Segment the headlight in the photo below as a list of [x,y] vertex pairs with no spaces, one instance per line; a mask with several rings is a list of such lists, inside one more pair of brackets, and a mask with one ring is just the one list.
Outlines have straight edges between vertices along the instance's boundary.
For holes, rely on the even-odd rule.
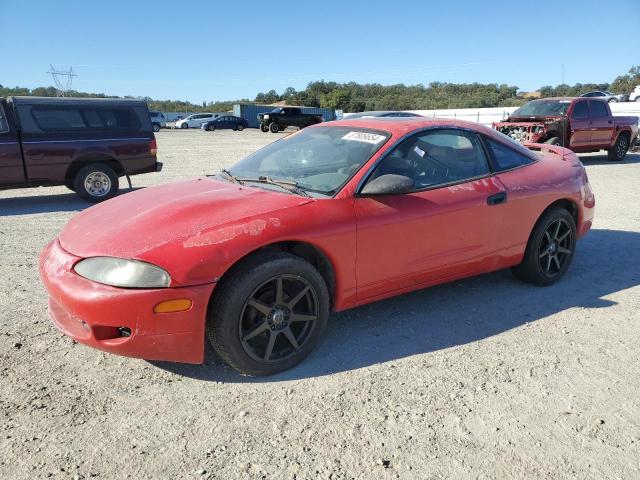
[[160,267],[144,262],[136,260],[129,260],[111,257],[92,257],[80,261],[74,267],[75,272],[83,277],[96,282],[117,287],[134,288],[165,288],[169,286],[170,282],[170,277],[168,273]]
[[266,120],[270,118],[271,117],[267,114],[266,114],[262,117]]

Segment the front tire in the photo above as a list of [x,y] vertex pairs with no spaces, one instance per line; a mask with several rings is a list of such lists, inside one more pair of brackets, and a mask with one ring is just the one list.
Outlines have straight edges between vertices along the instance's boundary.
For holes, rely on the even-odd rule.
[[546,144],[557,146],[561,146],[561,142],[559,137],[552,137],[543,142]]
[[611,161],[623,161],[629,148],[629,141],[625,135],[621,133],[618,137],[612,149],[608,150],[608,159]]
[[277,133],[280,131],[280,127],[276,122],[272,122],[269,126],[269,131],[272,133]]
[[564,275],[570,264],[574,254],[576,242],[576,226],[572,215],[565,209],[558,207],[550,210],[543,214],[536,224],[529,239],[522,262],[512,269],[515,276],[520,280],[540,286],[547,286],[556,282]]
[[290,254],[277,252],[258,254],[235,267],[215,290],[209,309],[206,331],[208,339],[219,356],[241,374],[255,376],[272,375],[291,368],[299,363],[310,354],[324,334],[330,309],[328,289],[321,275],[309,262]]
[[73,189],[80,197],[89,202],[94,203],[100,202],[108,199],[112,197],[117,193],[119,186],[118,176],[112,168],[103,164],[96,163],[88,165],[80,169],[75,176]]
[[615,98],[611,98],[609,101],[609,103],[618,103],[618,99]]
[[187,123],[182,123],[180,128],[183,129],[188,129],[189,127]]
[[264,133],[268,132],[269,131],[269,127],[267,125],[263,124],[260,125],[260,130]]

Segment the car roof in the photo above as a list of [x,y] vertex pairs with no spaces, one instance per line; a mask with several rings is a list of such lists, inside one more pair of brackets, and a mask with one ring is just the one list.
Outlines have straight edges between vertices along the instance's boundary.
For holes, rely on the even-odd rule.
[[396,135],[403,135],[413,131],[431,127],[447,127],[468,129],[492,135],[495,131],[490,128],[478,123],[474,122],[445,118],[433,117],[434,118],[418,117],[371,117],[367,118],[347,118],[330,122],[317,124],[316,126],[340,126],[380,130]]

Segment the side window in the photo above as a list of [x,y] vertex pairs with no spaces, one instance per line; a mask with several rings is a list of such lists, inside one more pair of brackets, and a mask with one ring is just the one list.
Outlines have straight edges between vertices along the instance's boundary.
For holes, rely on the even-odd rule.
[[35,107],[32,110],[32,115],[36,123],[41,130],[75,130],[87,128],[79,109],[72,107],[57,107],[53,108]]
[[475,134],[453,129],[435,130],[412,136],[401,143],[391,151],[377,167],[371,178],[376,178],[382,175],[389,174],[403,175],[413,179],[417,191],[418,190],[444,184],[455,183],[489,174],[488,164],[479,139]]
[[86,122],[89,127],[94,128],[105,128],[105,123],[99,115],[97,111],[93,110],[84,110],[83,113]]
[[104,108],[95,110],[102,121],[103,125],[98,128],[103,128],[117,130],[136,130],[140,128],[140,126],[137,115],[131,109],[125,108]]
[[7,119],[4,112],[2,105],[0,105],[0,134],[9,132],[9,128]]
[[507,170],[532,163],[534,160],[499,142],[486,138],[486,142],[491,150],[498,171],[502,171]]
[[590,103],[591,113],[594,118],[605,118],[609,116],[607,108],[603,101],[591,101]]
[[582,119],[589,118],[589,111],[588,106],[586,101],[580,101],[575,104],[573,110],[571,117],[574,118],[578,119]]

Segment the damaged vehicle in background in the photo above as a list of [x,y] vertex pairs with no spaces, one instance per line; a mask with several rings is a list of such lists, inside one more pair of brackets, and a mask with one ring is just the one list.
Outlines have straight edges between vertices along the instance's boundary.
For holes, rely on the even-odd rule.
[[560,97],[534,100],[527,103],[518,109],[504,121],[493,124],[493,128],[519,142],[543,143],[562,146],[579,153],[594,152],[606,150],[611,161],[623,160],[627,152],[638,138],[639,118],[635,116],[613,116],[607,102],[603,100],[592,98],[582,98]]

